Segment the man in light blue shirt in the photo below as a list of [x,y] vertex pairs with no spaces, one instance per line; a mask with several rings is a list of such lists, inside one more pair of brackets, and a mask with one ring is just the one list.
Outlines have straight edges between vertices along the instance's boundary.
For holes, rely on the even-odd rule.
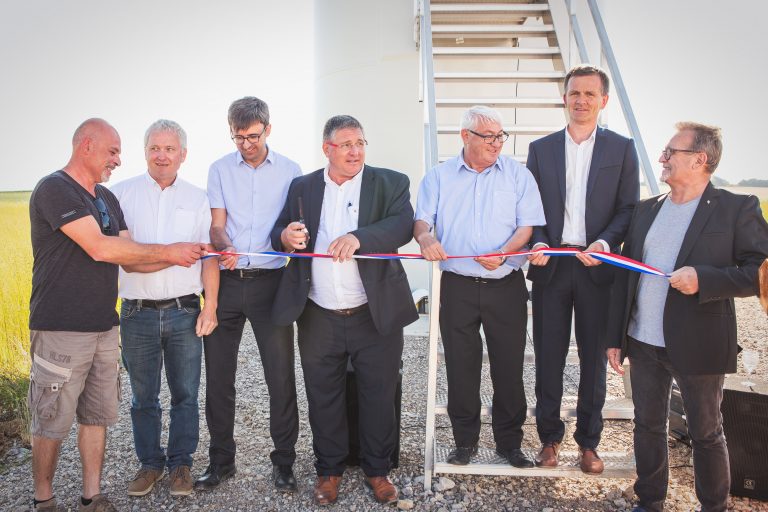
[[[293,327],[273,325],[270,314],[285,262],[284,258],[227,255],[220,258],[221,271],[217,314],[219,327],[204,339],[206,370],[206,418],[211,440],[209,450],[210,463],[205,473],[195,484],[196,489],[214,489],[222,481],[234,474],[236,445],[234,440],[235,380],[239,347],[245,320],[250,322],[257,342],[270,398],[270,432],[275,448],[271,454],[274,484],[281,491],[296,491],[296,483],[292,470],[298,433],[298,418],[295,387]],[[272,150],[266,142],[271,130],[267,103],[255,97],[244,97],[230,105],[228,117],[232,139],[238,149],[211,164],[208,180],[208,193],[212,216],[210,241],[218,251],[247,253],[271,251],[270,232],[284,204],[291,181],[302,174],[297,164]]]
[[447,259],[447,255],[476,255],[515,252],[525,248],[532,234],[532,226],[545,225],[545,217],[537,185],[532,175],[522,164],[500,153],[508,134],[503,131],[501,116],[496,110],[476,105],[463,114],[460,133],[464,144],[461,154],[429,170],[420,186],[415,215],[414,236],[426,260],[442,262],[440,327],[444,346],[448,387],[448,412],[452,425],[456,447],[449,456],[448,462],[465,466],[476,452],[480,431],[480,379],[482,363],[482,343],[478,328],[482,325],[486,336],[494,391],[492,424],[497,452],[515,467],[532,468],[534,463],[521,451],[522,429],[527,413],[527,407],[522,378],[527,317],[527,292],[520,268],[526,257],[484,257]]

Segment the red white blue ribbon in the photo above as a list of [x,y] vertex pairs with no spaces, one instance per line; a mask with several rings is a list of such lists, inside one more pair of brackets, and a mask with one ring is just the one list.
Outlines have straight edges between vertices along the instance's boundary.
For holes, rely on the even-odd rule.
[[[662,277],[670,277],[667,273],[638,261],[616,254],[599,251],[586,252],[571,248],[543,248],[541,249],[517,252],[493,253],[478,255],[449,255],[447,259],[462,259],[484,257],[501,257],[524,256],[535,254],[544,254],[548,256],[574,256],[581,253],[587,254],[600,261],[614,266],[641,273]],[[313,258],[334,258],[329,254],[297,252],[290,253],[277,251],[249,252],[212,252],[207,253],[212,256],[227,256],[232,255],[239,256],[258,257]],[[370,253],[366,254],[356,254],[351,257],[355,259],[386,260],[398,259],[403,260],[425,260],[421,254],[413,253]]]

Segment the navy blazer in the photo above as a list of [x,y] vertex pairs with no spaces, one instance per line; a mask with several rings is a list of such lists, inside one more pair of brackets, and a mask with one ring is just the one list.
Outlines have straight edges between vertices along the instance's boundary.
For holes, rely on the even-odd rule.
[[[395,253],[412,238],[414,212],[410,202],[409,179],[405,174],[391,170],[365,165],[361,185],[358,229],[351,232],[360,242],[358,253]],[[402,263],[398,260],[356,260],[373,320],[378,332],[385,336],[419,319]],[[287,224],[300,219],[298,198],[302,198],[304,218],[310,237],[308,247],[300,252],[313,252],[319,226],[325,185],[323,168],[294,180],[290,187],[285,205],[271,233],[272,247],[283,251],[280,235]],[[272,312],[272,320],[279,325],[289,325],[298,319],[305,307],[310,287],[311,275],[311,259],[295,258],[285,267]]]
[[[585,219],[587,246],[599,239],[605,240],[614,252],[618,252],[629,224],[633,209],[639,198],[639,166],[634,141],[607,129],[598,127],[587,181]],[[546,217],[546,225],[533,227],[531,245],[543,242],[553,248],[561,247],[565,212],[566,182],[565,129],[532,142],[529,147],[527,166],[537,181]],[[554,273],[558,260],[555,256],[544,266],[529,266],[528,279],[544,284],[548,283]],[[598,283],[611,281],[613,272],[606,264],[589,268],[590,275]]]
[[[674,268],[691,266],[697,271],[699,292],[692,295],[686,295],[669,286],[663,317],[663,329],[667,352],[673,367],[682,374],[720,374],[736,372],[738,351],[734,297],[746,297],[758,294],[758,268],[768,256],[768,226],[761,212],[758,198],[717,189],[710,183],[704,191],[684,238]],[[620,269],[613,284],[606,343],[606,347],[622,348],[622,361],[625,356],[627,343],[627,330],[638,287],[640,273]],[[641,261],[646,236],[667,194],[640,201],[635,210],[622,252],[627,257]]]

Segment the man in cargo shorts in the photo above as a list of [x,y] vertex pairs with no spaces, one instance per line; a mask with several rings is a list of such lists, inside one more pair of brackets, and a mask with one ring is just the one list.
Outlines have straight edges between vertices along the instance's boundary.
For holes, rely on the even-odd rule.
[[79,422],[78,445],[83,466],[83,488],[78,511],[110,511],[115,509],[99,490],[106,438],[106,427],[117,422],[119,395],[118,353],[118,319],[116,311],[118,265],[127,265],[160,263],[190,266],[204,254],[205,244],[181,243],[168,245],[140,244],[131,241],[117,200],[113,194],[99,183],[107,181],[120,162],[120,137],[114,128],[102,119],[88,119],[74,133],[72,158],[64,168],[41,179],[30,197],[31,238],[34,257],[30,317],[32,367],[28,399],[31,417],[32,461],[35,490],[33,509],[38,510],[58,510],[52,484],[62,440],[68,436],[75,416]]

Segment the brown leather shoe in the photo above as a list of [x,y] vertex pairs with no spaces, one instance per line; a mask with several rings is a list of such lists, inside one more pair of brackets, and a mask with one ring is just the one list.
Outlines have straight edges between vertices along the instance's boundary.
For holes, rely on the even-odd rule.
[[535,458],[536,466],[541,467],[556,467],[559,463],[560,442],[545,442],[542,446],[539,452]]
[[604,464],[595,449],[584,448],[580,447],[579,450],[579,464],[581,471],[587,474],[601,474],[604,470]]
[[390,504],[398,501],[398,490],[386,476],[378,476],[374,477],[366,477],[365,485],[371,489],[377,502],[384,504]]
[[342,477],[340,476],[318,476],[315,484],[313,496],[316,504],[322,506],[332,504],[337,500],[338,494],[338,490]]

